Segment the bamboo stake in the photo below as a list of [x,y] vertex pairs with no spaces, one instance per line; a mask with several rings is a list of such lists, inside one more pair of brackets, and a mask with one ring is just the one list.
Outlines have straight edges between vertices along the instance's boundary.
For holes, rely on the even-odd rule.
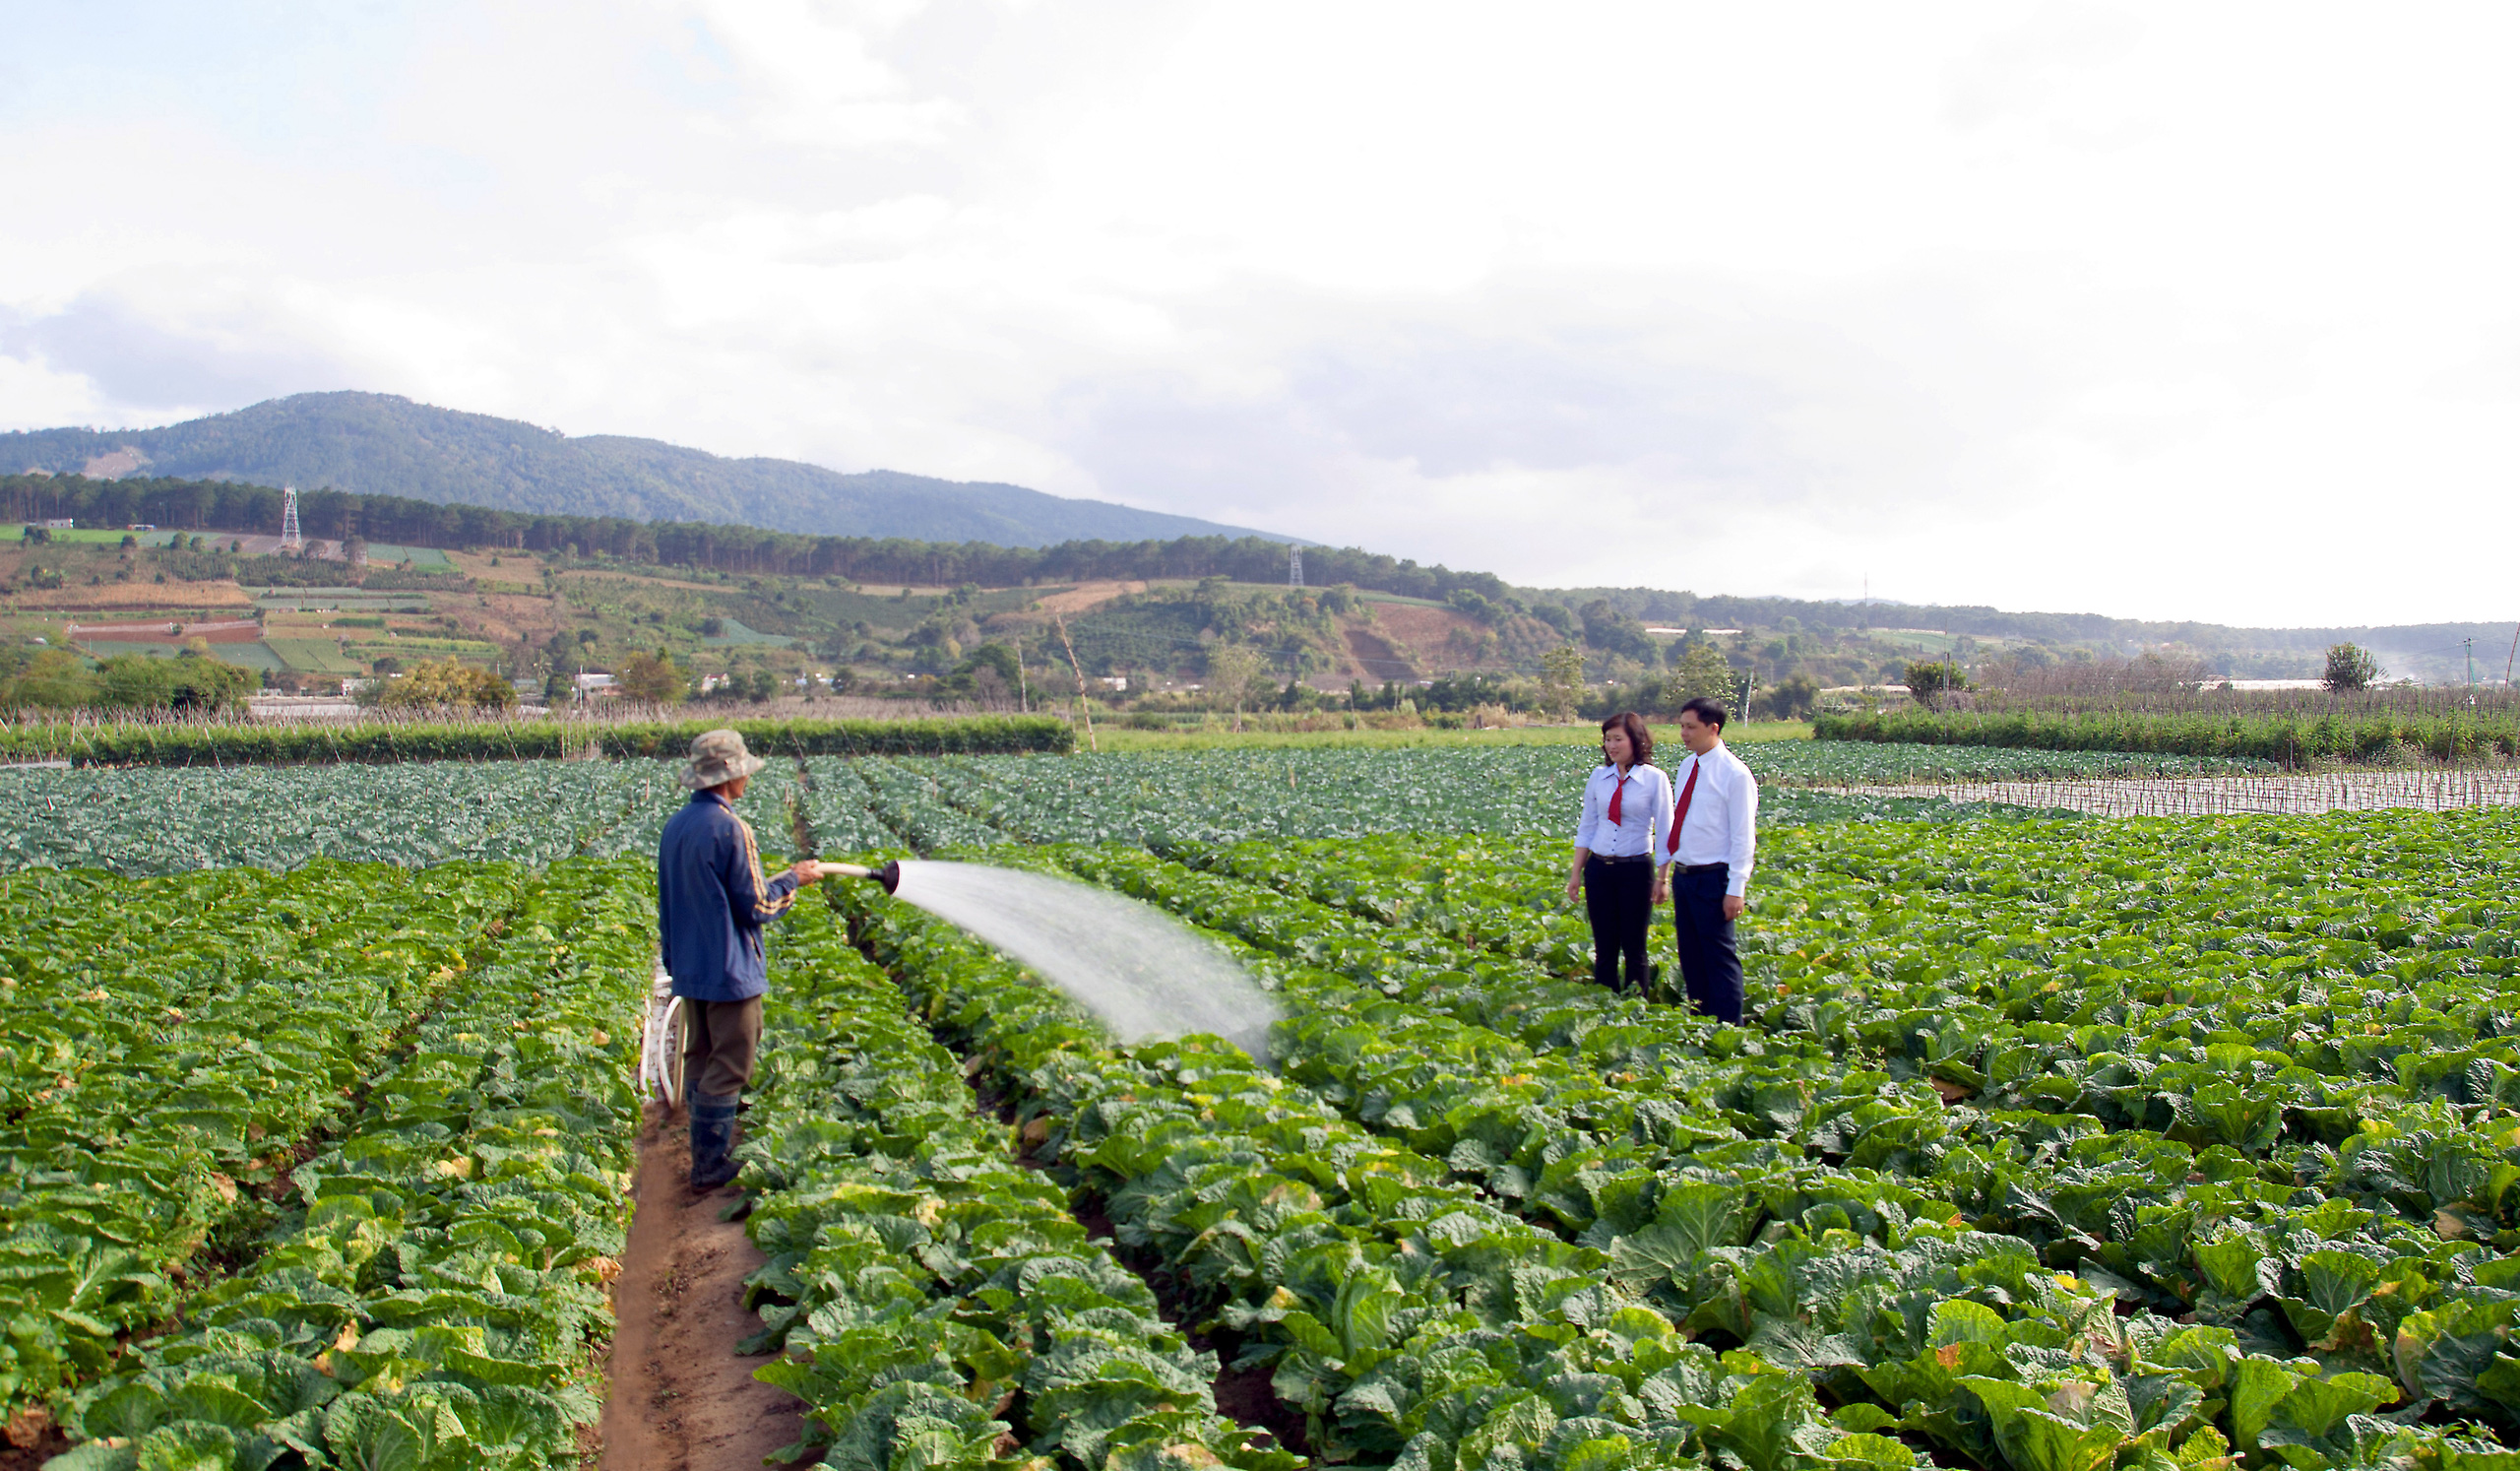
[[1062,643],[1078,683],[1078,705],[1083,717],[1088,735],[1090,752],[1099,753],[1099,741],[1094,731],[1085,680],[1061,614],[1054,612],[1054,620]]

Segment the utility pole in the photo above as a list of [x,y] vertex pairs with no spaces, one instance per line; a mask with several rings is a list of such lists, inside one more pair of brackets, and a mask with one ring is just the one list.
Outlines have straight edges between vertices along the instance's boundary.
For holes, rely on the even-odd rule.
[[2511,655],[2507,657],[2505,686],[2508,691],[2512,680],[2514,662],[2520,660],[2520,625],[2516,625]]

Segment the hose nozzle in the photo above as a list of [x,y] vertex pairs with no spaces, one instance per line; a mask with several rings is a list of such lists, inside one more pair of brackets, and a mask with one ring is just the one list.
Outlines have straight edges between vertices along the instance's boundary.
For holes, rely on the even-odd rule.
[[844,877],[874,880],[881,883],[888,894],[897,892],[901,874],[900,863],[892,860],[877,869],[854,864],[837,863],[830,865],[833,871]]

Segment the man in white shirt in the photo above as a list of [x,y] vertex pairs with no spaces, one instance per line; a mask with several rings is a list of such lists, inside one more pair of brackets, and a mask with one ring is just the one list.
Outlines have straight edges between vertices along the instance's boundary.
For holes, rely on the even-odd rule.
[[1758,787],[1750,771],[1721,740],[1728,715],[1721,703],[1700,696],[1683,704],[1679,719],[1680,738],[1691,754],[1670,774],[1680,793],[1668,846],[1672,863],[1657,882],[1654,903],[1669,895],[1673,901],[1678,959],[1688,999],[1694,1008],[1732,1024],[1741,1022],[1744,979],[1734,940],[1734,923],[1746,908],[1745,890],[1754,862]]

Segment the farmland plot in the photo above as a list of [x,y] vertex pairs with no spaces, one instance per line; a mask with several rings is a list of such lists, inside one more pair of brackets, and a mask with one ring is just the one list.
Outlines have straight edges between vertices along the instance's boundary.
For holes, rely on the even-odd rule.
[[682,795],[660,781],[656,762],[518,762],[275,767],[20,770],[0,772],[0,868],[95,866],[135,874],[241,866],[283,870],[324,858],[414,867],[454,861],[500,861],[538,865],[569,858],[598,844],[634,815]]
[[[770,760],[738,806],[771,854],[792,847],[791,811],[801,810],[821,847],[838,853],[904,840],[920,847],[1011,841],[1233,842],[1266,837],[1353,837],[1411,830],[1502,834],[1571,830],[1574,799],[1591,759],[1580,746],[1388,751],[1237,752],[1098,757],[809,758],[802,776],[791,757]],[[687,798],[676,761],[628,759],[595,762],[527,761],[0,771],[0,868],[98,866],[130,874],[239,866],[284,869],[321,858],[417,866],[460,860],[542,864],[579,855],[603,858],[652,853],[663,824]],[[2023,808],[1779,789],[1768,797],[1769,821],[1955,820],[2020,815]],[[2012,753],[1933,747],[1938,756],[1984,761]],[[1866,760],[1890,747],[1844,743]],[[2041,762],[2079,757],[2031,751]]]
[[[1731,747],[1755,769],[1763,785],[1856,786],[1884,783],[1967,783],[2218,777],[2277,771],[2274,762],[2245,758],[2108,751],[2061,751],[2016,748],[1824,740],[1788,740],[1738,744]],[[1676,741],[1661,753],[1667,767],[1682,757]]]
[[[1352,839],[1408,831],[1494,834],[1572,833],[1584,779],[1595,759],[1581,747],[1503,747],[1491,749],[1248,751],[1110,756],[890,758],[846,762],[871,788],[874,809],[898,837],[923,849],[952,843],[1034,842],[1230,843],[1269,838]],[[1763,796],[1765,820],[1776,823],[1886,820],[1964,821],[2030,814],[2020,807],[1781,789]]]
[[[2226,1446],[2301,1465],[2458,1454],[2459,1421],[2513,1431],[2520,1359],[2510,1348],[2520,1126],[2509,1028],[2516,928],[2500,898],[2520,858],[2520,829],[2508,818],[2447,817],[2110,827],[1858,830],[1795,834],[1761,884],[1773,933],[1752,961],[1755,1027],[1729,1029],[1551,979],[1547,967],[1398,919],[1397,926],[1117,849],[1043,854],[1249,943],[1297,1012],[1279,1038],[1289,1073],[1346,1116],[1480,1181],[1498,1204],[1612,1254],[1611,1277],[1679,1326],[1813,1376],[1840,1414],[1967,1459],[2044,1467],[2038,1438],[2069,1432],[2109,1455]],[[2130,1415],[2073,1412],[2125,1394]],[[1934,1221],[1961,1232],[1938,1247],[1918,1229]]]
[[75,1374],[94,1372],[117,1334],[153,1320],[175,1298],[194,1255],[213,1235],[255,1226],[259,1198],[293,1162],[291,1148],[336,1118],[388,1040],[429,1006],[516,901],[520,879],[513,871],[448,865],[391,886],[347,865],[321,863],[286,876],[240,870],[121,885],[34,871],[0,879],[0,896],[15,921],[0,951],[0,1007],[11,1055],[0,1097],[11,1125],[0,1151],[0,1254],[20,1283],[36,1283],[38,1314],[0,1348],[0,1389],[14,1403],[48,1395]]
[[872,794],[860,773],[863,762],[831,757],[810,757],[805,762],[809,781],[804,796],[804,810],[808,826],[821,852],[836,854],[873,850],[901,842],[901,836],[886,826],[871,810]]
[[[625,782],[635,782],[637,797],[624,819],[586,846],[591,857],[654,856],[664,825],[693,796],[680,782],[684,761],[627,759],[614,763],[625,771]],[[734,804],[734,811],[752,825],[764,853],[787,854],[791,843],[791,808],[801,798],[795,764],[791,758],[771,758],[753,778],[744,797]]]
[[[47,1399],[82,1446],[78,1467],[274,1465],[548,1466],[574,1463],[578,1426],[593,1419],[587,1346],[610,1331],[603,1286],[620,1244],[626,1165],[638,1111],[628,1081],[648,965],[650,889],[641,867],[565,864],[537,877],[513,868],[450,866],[382,883],[380,870],[322,864],[287,875],[218,873],[134,885],[90,884],[84,898],[102,908],[117,891],[168,909],[99,917],[97,933],[122,932],[134,957],[154,960],[158,939],[190,967],[114,970],[35,944],[10,955],[16,991],[50,1024],[18,1058],[56,1073],[22,1119],[1,1250],[20,1301],[6,1364],[14,1403]],[[190,1258],[205,1238],[219,1241],[233,1272]],[[10,889],[82,880],[33,872],[3,881]],[[253,955],[273,929],[305,947]],[[181,1327],[119,1341],[175,1310]],[[201,902],[203,924],[169,901]]]
[[[1295,1013],[1280,1034],[1288,1081],[1234,1071],[1212,1045],[1109,1050],[1006,963],[861,889],[848,893],[874,952],[1038,1125],[1038,1154],[1106,1200],[1122,1238],[1158,1254],[1307,1418],[1313,1449],[1343,1459],[1491,1463],[1504,1444],[1522,1465],[1728,1462],[1763,1442],[1803,1446],[1775,1464],[1906,1464],[1918,1443],[1962,1462],[2046,1469],[2060,1436],[2095,1457],[2257,1452],[2303,1464],[2450,1455],[2479,1442],[2369,1412],[2498,1419],[2472,1326],[2499,1301],[2487,1247],[2442,1237],[2418,1208],[2275,1181],[2264,1160],[2134,1125],[2075,1127],[2023,1110],[1954,1110],[1912,1069],[1864,1068],[1808,1036],[1754,1037],[1428,947],[1398,964],[1349,954],[1359,976],[1268,954],[1255,957]],[[2103,1199],[2138,1195],[2121,1226]]]
[[[1010,841],[1009,835],[990,821],[983,806],[967,810],[975,784],[969,768],[953,759],[865,760],[849,763],[862,788],[866,811],[888,831],[923,852],[958,844],[987,844]],[[1033,773],[1054,779],[1053,773]]]
[[[1642,1412],[1638,1391],[1668,1404],[1667,1383],[1730,1427],[1736,1386],[1708,1348],[1684,1341],[1661,1316],[1635,1308],[1600,1281],[1606,1255],[1517,1219],[1451,1175],[1445,1163],[1380,1138],[1223,1044],[1196,1041],[1116,1050],[1014,966],[932,921],[858,890],[834,896],[861,909],[865,940],[948,1041],[971,1051],[988,1080],[1014,1102],[1037,1159],[1060,1167],[1106,1204],[1123,1244],[1153,1255],[1198,1311],[1237,1343],[1242,1362],[1270,1368],[1276,1397],[1308,1420],[1311,1452],[1327,1460],[1388,1461],[1430,1417],[1482,1444],[1510,1443],[1543,1406],[1492,1416],[1531,1397],[1522,1382],[1555,1383],[1606,1416],[1570,1416],[1558,1440],[1602,1464],[1654,1443],[1616,1416]],[[1800,1378],[1779,1375],[1738,1427],[1828,1429]],[[1658,1428],[1675,1450],[1685,1421],[1667,1414]]]
[[[1589,938],[1561,895],[1566,829],[1586,755],[1545,749],[1520,767],[1478,751],[773,762],[743,803],[774,853],[801,810],[825,853],[907,845],[1076,875],[1170,910],[1242,957],[1287,1006],[1272,1069],[1214,1040],[1119,1047],[1019,966],[868,885],[834,885],[776,931],[771,1035],[742,1148],[767,1374],[810,1405],[827,1463],[1114,1471],[1296,1465],[1254,1407],[1317,1463],[1534,1471],[1668,1465],[1803,1471],[1935,1464],[2015,1471],[2503,1466],[2520,1424],[2520,918],[2510,905],[2520,814],[2163,822],[1895,822],[1900,800],[1772,791],[1740,1028],[1583,985]],[[569,1465],[594,1405],[588,1349],[604,1335],[636,1102],[628,1093],[653,900],[642,856],[683,794],[667,762],[612,763],[609,816],[538,851],[622,850],[619,863],[212,871],[135,883],[37,866],[0,879],[11,1120],[33,1120],[0,1202],[6,1269],[32,1311],[12,1322],[13,1405],[49,1399],[96,1465]]]

